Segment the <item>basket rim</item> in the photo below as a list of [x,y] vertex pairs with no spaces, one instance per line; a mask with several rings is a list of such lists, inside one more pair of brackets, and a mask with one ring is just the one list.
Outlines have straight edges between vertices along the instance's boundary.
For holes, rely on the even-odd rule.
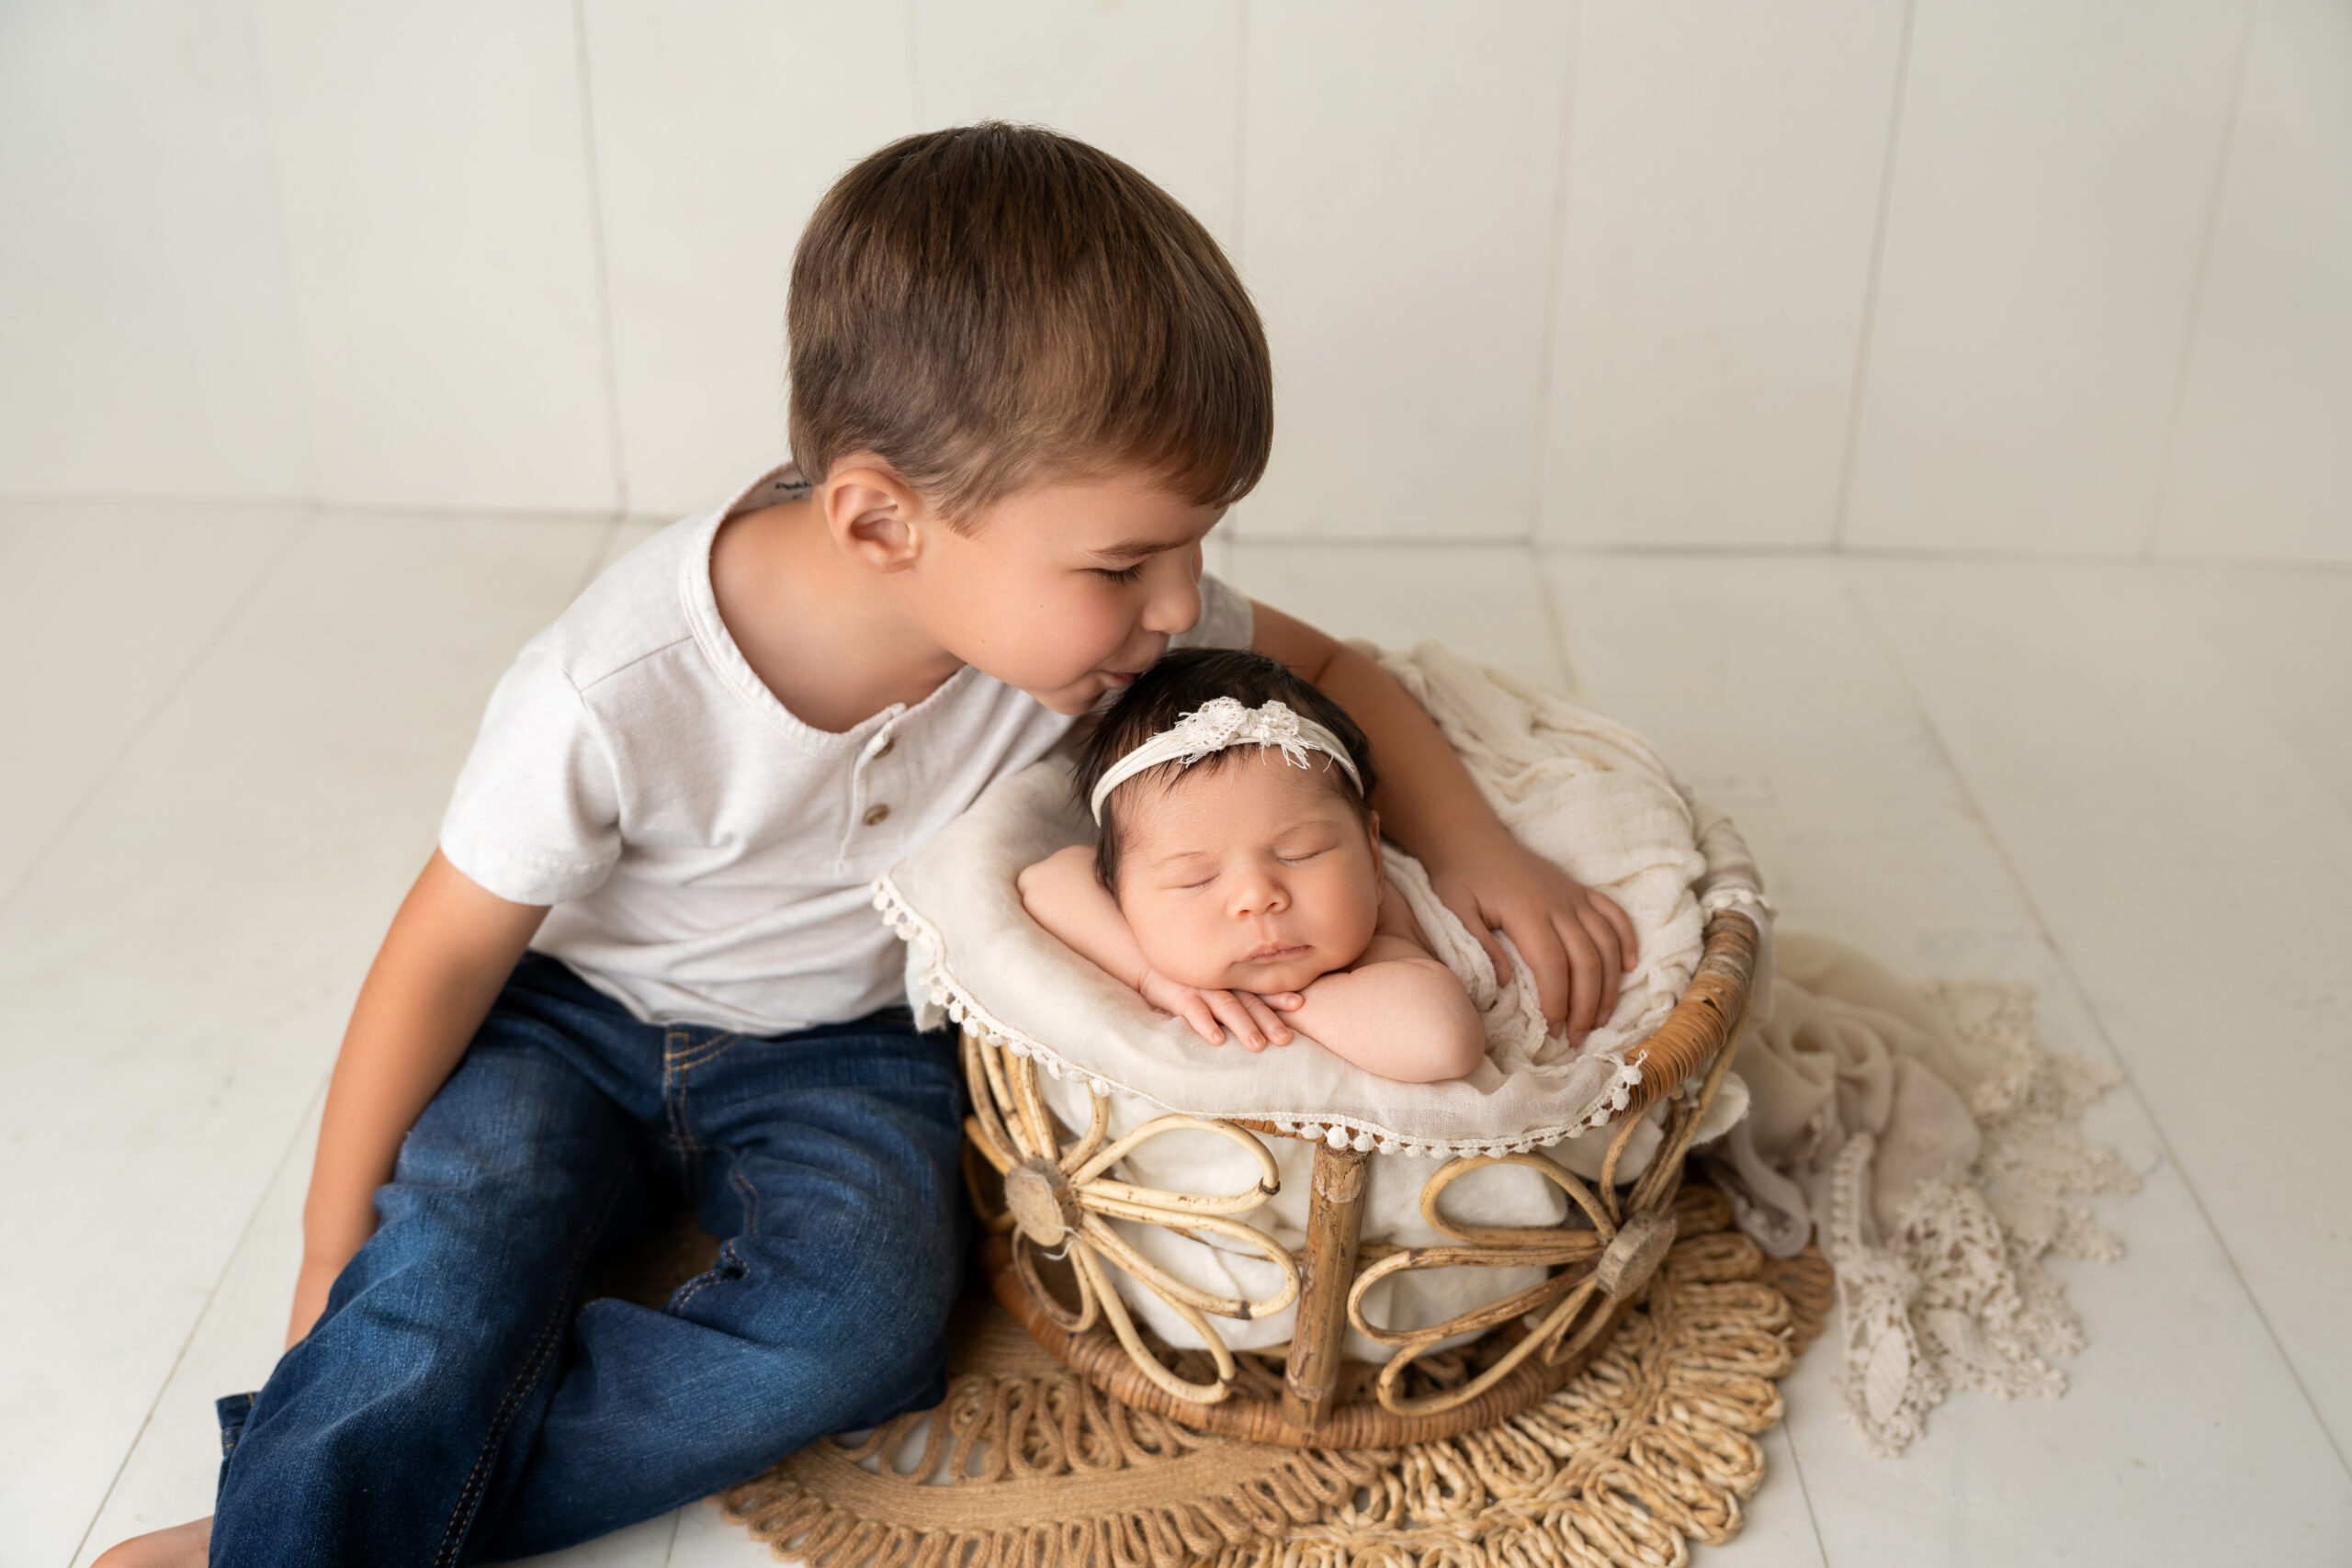
[[[1092,1066],[1082,1064],[992,1013],[945,965],[944,938],[933,923],[908,902],[888,872],[873,884],[873,903],[910,947],[933,1003],[966,1032],[1037,1064],[1052,1080],[1074,1077],[1099,1096],[1124,1092],[1164,1111],[1234,1123],[1256,1133],[1358,1150],[1438,1159],[1528,1153],[1611,1127],[1687,1085],[1729,1038],[1745,1013],[1762,937],[1758,918],[1740,907],[1715,909],[1706,919],[1700,961],[1676,1006],[1651,1034],[1627,1048],[1627,1059],[1598,1107],[1573,1119],[1543,1122],[1514,1134],[1451,1140],[1414,1136],[1359,1114],[1333,1111],[1299,1111],[1278,1108],[1207,1111],[1175,1103]],[[1663,1055],[1666,1071],[1651,1071],[1648,1065]]]

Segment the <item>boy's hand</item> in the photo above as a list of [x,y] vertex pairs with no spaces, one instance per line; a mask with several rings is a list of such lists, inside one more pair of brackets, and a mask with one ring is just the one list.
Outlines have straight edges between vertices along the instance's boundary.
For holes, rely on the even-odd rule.
[[1220,1022],[1247,1051],[1261,1052],[1270,1044],[1285,1046],[1295,1036],[1276,1012],[1295,1010],[1305,1000],[1298,992],[1285,992],[1264,995],[1229,990],[1205,990],[1175,983],[1155,970],[1146,969],[1136,988],[1151,1006],[1184,1020],[1204,1042],[1215,1046],[1227,1041]]
[[1508,954],[1492,933],[1498,929],[1510,935],[1535,978],[1541,1012],[1554,1029],[1565,1023],[1572,1044],[1611,1016],[1617,1002],[1621,976],[1635,966],[1637,943],[1630,919],[1613,900],[1583,886],[1504,832],[1478,837],[1439,862],[1427,863],[1433,889],[1487,948],[1500,977],[1510,975]]

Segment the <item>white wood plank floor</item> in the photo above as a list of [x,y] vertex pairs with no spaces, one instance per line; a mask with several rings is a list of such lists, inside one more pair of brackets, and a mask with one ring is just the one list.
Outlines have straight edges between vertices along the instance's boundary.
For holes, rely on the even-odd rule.
[[[2007,1404],[1959,1394],[1901,1461],[1873,1461],[1837,1416],[1826,1347],[1799,1367],[1746,1533],[1699,1560],[1727,1564],[2338,1563],[2352,1560],[2352,1358],[2341,1329],[2352,1294],[2352,1189],[2333,1125],[2352,1093],[2352,992],[2340,954],[2352,913],[2352,573],[1826,557],[1544,555],[1521,547],[1241,543],[1216,551],[1241,587],[1340,633],[1405,644],[1429,636],[1588,698],[1654,735],[1695,786],[1736,813],[1771,875],[1785,925],[1839,935],[1908,972],[2031,980],[2052,1043],[2120,1063],[2129,1079],[2092,1117],[2147,1182],[2101,1213],[2131,1249],[2120,1264],[2062,1266],[2090,1335],[2064,1399]],[[206,1511],[216,1468],[210,1399],[260,1382],[281,1338],[319,1093],[350,998],[394,901],[420,862],[490,686],[519,644],[645,525],[318,514],[259,508],[7,504],[0,513],[0,1051],[14,1082],[0,1125],[0,1562],[68,1568],[125,1534]],[[631,1568],[754,1562],[765,1556],[703,1504],[548,1561]]]

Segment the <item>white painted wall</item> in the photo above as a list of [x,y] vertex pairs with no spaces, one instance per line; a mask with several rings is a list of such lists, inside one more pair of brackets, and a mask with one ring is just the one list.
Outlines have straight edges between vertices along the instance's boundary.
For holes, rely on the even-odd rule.
[[707,503],[781,447],[783,284],[793,238],[820,191],[854,157],[904,130],[990,115],[1046,121],[1099,142],[1159,177],[1230,247],[1268,317],[1282,401],[1274,466],[1236,522],[1252,537],[1529,538],[1571,547],[1939,549],[2352,561],[2352,15],[2343,0],[915,0],[906,6],[792,0],[515,0],[363,5],[347,0],[6,0],[0,4],[0,494],[297,498],[349,505],[672,513]]

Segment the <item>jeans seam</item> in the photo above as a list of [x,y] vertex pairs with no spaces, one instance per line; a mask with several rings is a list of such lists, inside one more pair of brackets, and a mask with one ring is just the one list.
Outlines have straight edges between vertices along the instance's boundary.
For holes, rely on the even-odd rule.
[[717,1265],[683,1285],[668,1305],[668,1310],[679,1314],[707,1287],[728,1277],[727,1269],[730,1264],[739,1269],[743,1267],[740,1252],[735,1248],[736,1238],[731,1237],[721,1245]]
[[673,1028],[666,1032],[663,1058],[663,1097],[673,1146],[687,1158],[691,1179],[692,1156],[699,1149],[685,1122],[684,1101],[684,1085],[680,1078],[688,1047],[684,1043],[691,1038],[686,1030]]
[[584,1264],[636,1163],[633,1156],[623,1161],[567,1268],[556,1307],[543,1325],[523,1368],[503,1395],[435,1554],[435,1568],[452,1562],[469,1529],[485,1484],[485,1472],[525,1392],[537,1382],[554,1347],[560,1344],[569,1323],[571,1301]]
[[759,1233],[760,1220],[760,1197],[757,1188],[742,1172],[740,1155],[729,1150],[729,1181],[741,1198],[745,1212],[744,1223],[739,1234],[756,1236]]
[[699,1048],[689,1048],[678,1055],[674,1064],[680,1071],[695,1069],[714,1061],[745,1038],[740,1032],[730,1032],[707,1041]]

